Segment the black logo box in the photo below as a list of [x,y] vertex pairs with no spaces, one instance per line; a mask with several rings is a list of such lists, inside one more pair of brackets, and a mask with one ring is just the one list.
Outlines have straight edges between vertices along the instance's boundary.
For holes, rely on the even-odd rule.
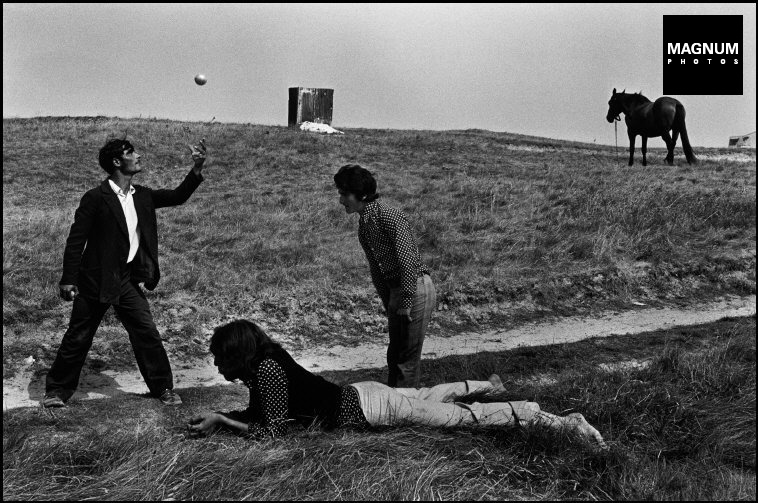
[[[743,95],[743,15],[663,15],[663,95]],[[706,54],[703,48],[703,44],[712,44],[714,54]],[[737,44],[737,54],[727,53]],[[673,53],[676,47],[679,43],[679,53]],[[702,54],[695,54],[699,47]],[[687,52],[684,44],[691,50]]]

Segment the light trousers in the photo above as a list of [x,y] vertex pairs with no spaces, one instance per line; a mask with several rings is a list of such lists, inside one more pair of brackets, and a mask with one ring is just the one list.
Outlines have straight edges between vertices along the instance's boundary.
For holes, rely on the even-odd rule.
[[361,407],[368,422],[373,426],[385,426],[406,424],[445,427],[472,425],[489,426],[487,425],[514,426],[518,423],[531,422],[539,411],[539,407],[535,402],[518,401],[491,403],[474,403],[468,404],[454,401],[460,396],[477,391],[493,391],[492,384],[486,381],[470,381],[442,384],[429,388],[393,388],[377,382],[372,381],[351,384],[358,391]]

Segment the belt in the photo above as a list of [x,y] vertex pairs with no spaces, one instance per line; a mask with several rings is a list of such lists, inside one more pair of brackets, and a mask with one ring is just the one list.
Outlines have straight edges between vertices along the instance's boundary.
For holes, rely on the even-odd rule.
[[[393,278],[385,280],[390,288],[399,288],[402,286],[401,283],[401,279],[399,278]],[[423,276],[428,273],[423,273],[425,272],[419,270],[416,277],[419,278],[423,277]]]

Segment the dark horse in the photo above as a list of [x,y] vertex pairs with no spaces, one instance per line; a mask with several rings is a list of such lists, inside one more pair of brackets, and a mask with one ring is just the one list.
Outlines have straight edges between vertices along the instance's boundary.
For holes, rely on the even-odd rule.
[[683,149],[688,163],[692,164],[697,162],[691,147],[687,133],[685,122],[686,113],[684,107],[678,100],[668,97],[662,97],[653,102],[639,93],[633,94],[617,93],[614,87],[612,96],[608,103],[609,107],[606,119],[610,123],[619,120],[620,113],[624,113],[630,145],[629,167],[633,165],[633,161],[636,135],[641,135],[642,141],[643,166],[646,166],[647,138],[661,136],[667,145],[668,153],[665,159],[669,165],[673,165],[674,150],[678,136],[681,134]]

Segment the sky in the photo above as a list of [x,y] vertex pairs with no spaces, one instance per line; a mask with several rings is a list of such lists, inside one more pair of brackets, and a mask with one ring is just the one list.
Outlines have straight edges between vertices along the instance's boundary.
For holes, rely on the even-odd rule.
[[[686,106],[688,133],[693,146],[724,147],[730,137],[756,130],[756,4],[282,4],[3,4],[3,117],[80,116],[156,117],[165,119],[287,125],[289,87],[318,87],[334,89],[333,127],[442,130],[474,128],[609,145],[615,144],[614,127],[605,118],[612,89],[640,92],[652,100],[662,95],[663,14],[735,14],[743,16],[743,95],[673,95]],[[208,78],[206,86],[197,86],[192,77],[200,72]],[[626,144],[625,126],[619,124],[619,145]],[[650,141],[650,147],[664,147],[661,139]]]

